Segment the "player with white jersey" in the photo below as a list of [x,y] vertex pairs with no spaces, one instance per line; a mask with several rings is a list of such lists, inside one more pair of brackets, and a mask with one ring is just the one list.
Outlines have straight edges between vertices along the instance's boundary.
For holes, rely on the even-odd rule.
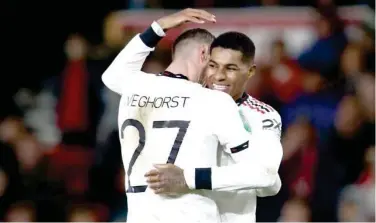
[[[256,99],[245,93],[246,86],[249,78],[255,73],[255,66],[253,62],[255,51],[255,47],[252,41],[246,35],[236,32],[227,32],[217,37],[211,45],[211,57],[206,72],[206,86],[212,89],[225,92],[231,95],[238,105],[240,114],[243,120],[244,126],[250,134],[259,136],[262,140],[263,146],[258,146],[256,142],[250,142],[251,151],[253,158],[257,158],[266,163],[271,162],[275,162],[279,164],[282,151],[282,147],[280,142],[281,128],[281,119],[279,114],[270,106]],[[272,186],[255,189],[242,189],[225,193],[221,192],[213,192],[214,197],[219,209],[221,216],[221,222],[246,222],[255,221],[256,205],[256,196],[263,197],[276,195],[281,187],[281,180],[277,174],[275,183]],[[237,162],[227,153],[222,152],[219,163],[220,166],[230,165]],[[169,171],[178,167],[169,166]],[[244,157],[244,160],[249,159],[249,157]],[[172,186],[167,184],[166,186]],[[179,178],[179,176],[174,177]]]
[[[152,45],[161,38],[154,33],[159,29],[154,26],[143,33],[135,36],[119,54],[104,73],[102,79],[105,85],[122,96],[119,107],[119,131],[121,142],[123,162],[127,174],[128,222],[185,222],[189,223],[202,222],[220,222],[218,210],[214,200],[207,191],[201,189],[228,190],[242,188],[256,188],[270,186],[275,182],[278,167],[265,165],[258,162],[240,162],[230,167],[216,167],[218,154],[217,145],[221,145],[226,153],[230,154],[233,159],[250,155],[248,147],[250,136],[244,128],[236,106],[227,94],[203,88],[200,84],[192,83],[187,80],[197,82],[200,78],[200,74],[207,63],[209,55],[209,46],[213,39],[212,35],[205,30],[196,29],[185,32],[175,41],[173,52],[174,58],[172,63],[163,75],[154,75],[141,72],[140,69],[146,57],[153,50]],[[156,163],[174,163],[185,169],[184,173],[188,182],[174,182],[182,188],[191,187],[192,191],[170,190],[179,193],[171,194],[157,195],[147,187],[145,173]],[[175,19],[172,23],[168,20],[159,20],[159,24],[163,24],[166,29],[189,21],[200,23],[205,20],[216,21],[213,17],[205,11],[190,9],[170,16]],[[233,175],[234,171],[242,169],[256,170],[260,172],[258,179]],[[169,175],[165,175],[158,179],[170,181]]]
[[[205,72],[205,77],[206,86],[211,89],[225,92],[231,95],[236,102],[239,108],[239,112],[243,120],[244,126],[250,134],[260,135],[264,140],[265,145],[262,149],[259,147],[254,147],[253,154],[261,159],[273,159],[273,156],[279,156],[283,150],[280,142],[282,124],[280,116],[277,111],[269,105],[258,100],[249,95],[245,92],[249,78],[254,74],[256,68],[254,64],[255,50],[254,44],[250,38],[243,34],[238,32],[228,32],[222,34],[215,39],[211,46],[211,57]],[[249,222],[249,218],[255,220],[256,204],[256,196],[263,197],[268,196],[272,196],[278,193],[281,187],[281,181],[279,176],[273,186],[247,191],[243,190],[229,194],[220,195],[216,196],[216,201],[222,217],[222,222]],[[222,153],[221,161],[221,165],[230,165],[234,163],[233,159],[225,153]],[[233,211],[232,206],[243,207],[242,211]],[[249,146],[253,148],[252,141]],[[281,146],[273,146],[277,144]]]

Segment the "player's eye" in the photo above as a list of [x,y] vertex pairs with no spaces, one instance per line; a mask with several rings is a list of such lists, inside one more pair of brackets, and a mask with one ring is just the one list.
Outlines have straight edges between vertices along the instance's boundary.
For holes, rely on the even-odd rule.
[[227,67],[227,70],[232,71],[237,71],[237,69],[233,67],[229,67],[228,69]]
[[209,64],[209,67],[214,68],[215,68],[215,65],[213,64]]

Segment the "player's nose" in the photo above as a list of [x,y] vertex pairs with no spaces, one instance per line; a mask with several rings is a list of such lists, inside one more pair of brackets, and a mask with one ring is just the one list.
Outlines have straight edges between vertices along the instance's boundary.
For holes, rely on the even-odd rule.
[[214,79],[217,81],[222,81],[226,80],[226,76],[224,72],[220,71],[216,72],[214,75]]

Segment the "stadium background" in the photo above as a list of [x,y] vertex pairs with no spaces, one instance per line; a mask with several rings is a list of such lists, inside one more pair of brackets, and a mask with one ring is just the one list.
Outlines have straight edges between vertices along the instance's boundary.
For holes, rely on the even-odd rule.
[[[280,171],[284,186],[276,197],[258,199],[258,221],[375,221],[374,160],[375,128],[375,82],[374,1],[358,0],[339,1],[323,0],[300,1],[296,0],[186,0],[178,1],[156,0],[125,0],[89,1],[58,0],[47,2],[2,1],[2,67],[0,123],[0,220],[5,221],[123,221],[126,215],[126,198],[124,194],[124,180],[116,126],[118,97],[104,87],[99,77],[119,50],[132,36],[168,10],[189,7],[213,8],[212,12],[217,15],[218,24],[207,28],[216,34],[230,30],[246,32],[256,43],[258,74],[250,80],[248,93],[274,106],[282,115],[284,156]],[[185,28],[171,32],[148,59],[143,69],[154,73],[162,71],[169,61],[169,43]]]

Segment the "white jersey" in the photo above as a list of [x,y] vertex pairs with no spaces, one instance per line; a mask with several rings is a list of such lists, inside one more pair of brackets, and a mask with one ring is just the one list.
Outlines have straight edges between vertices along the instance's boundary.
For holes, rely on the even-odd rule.
[[[203,222],[219,222],[218,212],[215,202],[200,191],[176,197],[169,197],[157,195],[145,188],[146,182],[144,174],[153,168],[153,164],[164,163],[173,163],[187,170],[186,173],[191,176],[190,186],[200,189],[216,187],[221,188],[229,186],[215,179],[215,171],[207,169],[199,173],[196,168],[209,168],[216,165],[217,161],[218,143],[222,145],[225,152],[229,153],[233,150],[248,148],[248,135],[244,128],[235,103],[227,94],[206,89],[185,79],[154,75],[132,70],[132,66],[127,66],[127,61],[137,60],[137,57],[128,58],[127,49],[132,48],[133,44],[143,44],[137,35],[118,56],[104,73],[102,79],[106,86],[121,95],[118,120],[123,162],[128,181],[126,185],[129,210],[129,222],[174,222],[183,221],[188,223]],[[209,175],[211,182],[197,180],[200,174]],[[195,170],[190,172],[189,169]]]
[[[221,214],[218,209],[215,198],[217,192],[221,191],[225,193],[242,189],[259,189],[273,186],[278,176],[278,169],[282,154],[282,150],[266,161],[256,156],[247,145],[251,139],[253,146],[262,148],[264,139],[256,134],[250,134],[245,130],[236,105],[230,96],[224,93],[203,88],[198,84],[192,83],[174,74],[174,78],[145,73],[140,71],[147,56],[154,48],[149,47],[141,40],[140,35],[136,35],[120,53],[104,73],[102,79],[106,86],[123,97],[120,102],[118,122],[122,149],[123,162],[129,181],[126,185],[128,200],[128,222],[132,223],[136,222],[185,222],[189,223],[202,222],[221,222]],[[151,169],[153,164],[167,162],[173,163],[183,168],[186,181],[192,192],[187,194],[171,197],[156,195],[147,189],[144,174]],[[218,167],[218,157],[222,155],[217,148],[233,160],[235,164]],[[270,146],[280,148],[280,144]],[[146,191],[141,193],[132,192]]]
[[[261,197],[272,196],[278,193],[281,187],[281,181],[278,175],[277,180],[272,186],[264,188],[249,190],[240,190],[226,193],[218,192],[216,193],[215,198],[221,217],[221,222],[231,223],[232,222],[241,223],[256,222],[256,216],[257,196]],[[282,124],[280,116],[277,111],[270,106],[244,93],[243,96],[237,102],[239,108],[239,112],[243,121],[244,127],[250,134],[267,135],[265,138],[265,144],[268,145],[268,142],[276,143],[280,142]],[[266,158],[274,155],[278,156],[278,152],[265,150],[263,146],[262,151],[258,150],[257,145],[253,146],[251,141],[250,146],[256,156]],[[235,164],[235,161],[227,154],[221,152],[219,163],[220,166]],[[256,154],[256,153],[262,154],[260,156]]]

